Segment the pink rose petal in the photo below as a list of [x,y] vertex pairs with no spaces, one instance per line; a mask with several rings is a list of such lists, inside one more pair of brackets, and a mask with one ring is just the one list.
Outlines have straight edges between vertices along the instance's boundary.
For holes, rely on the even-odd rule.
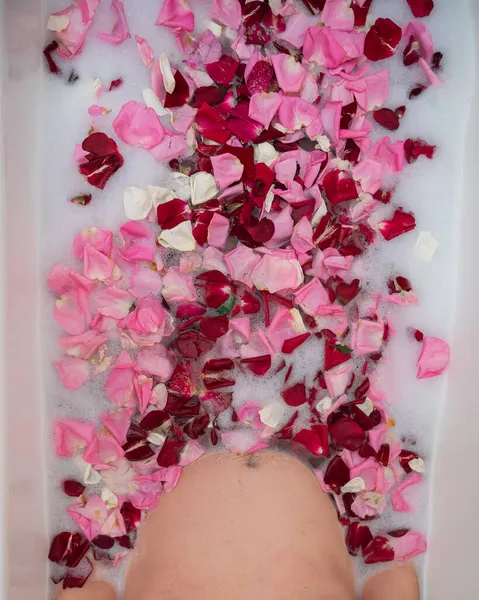
[[122,1],[118,0],[112,0],[111,6],[116,13],[116,21],[113,27],[111,34],[103,33],[98,34],[99,39],[113,45],[118,45],[131,37],[126,18],[124,5]]
[[183,29],[188,32],[194,31],[194,15],[189,6],[187,0],[163,0],[163,4],[156,22],[157,25],[162,25],[170,28],[174,30]]
[[442,374],[448,365],[450,360],[450,352],[449,345],[444,341],[438,338],[427,336],[424,339],[420,355],[417,364],[418,369],[417,374],[417,378],[420,379],[434,377]]
[[121,109],[113,124],[114,129],[119,138],[129,145],[142,147],[147,149],[151,149],[159,145],[165,135],[165,131],[155,111],[143,104],[133,101],[128,101]]
[[90,377],[88,367],[88,363],[84,360],[77,358],[66,358],[66,359],[55,361],[54,365],[59,375],[64,386],[68,389],[76,390],[83,386],[84,384]]

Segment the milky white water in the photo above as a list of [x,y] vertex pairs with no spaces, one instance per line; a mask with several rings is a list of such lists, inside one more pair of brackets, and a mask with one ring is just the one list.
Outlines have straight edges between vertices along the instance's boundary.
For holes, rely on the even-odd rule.
[[[397,132],[389,132],[391,139],[422,138],[438,147],[433,161],[421,159],[413,165],[404,167],[392,202],[415,214],[418,226],[414,232],[377,246],[363,266],[373,280],[382,281],[393,271],[410,279],[420,301],[420,306],[395,310],[391,319],[396,331],[389,346],[390,362],[385,389],[390,395],[392,414],[396,420],[398,433],[415,442],[415,449],[430,465],[434,455],[435,434],[448,377],[417,381],[415,365],[420,347],[407,335],[406,327],[416,327],[427,334],[450,339],[455,296],[459,284],[456,280],[459,243],[463,169],[466,162],[464,143],[473,85],[472,24],[466,0],[436,0],[436,9],[424,21],[431,33],[437,49],[444,53],[441,87],[428,89],[418,98],[409,101],[406,96],[413,84],[424,80],[419,66],[402,67],[400,52],[377,67],[391,69],[390,95],[386,105],[393,108],[405,103],[407,111]],[[96,118],[97,128],[113,136],[111,124],[121,106],[129,100],[142,101],[141,90],[149,85],[149,70],[144,68],[133,38],[137,34],[147,39],[156,55],[167,52],[173,65],[181,59],[173,38],[168,29],[154,25],[161,4],[161,0],[123,0],[132,38],[115,48],[95,39],[97,32],[110,30],[110,2],[102,2],[82,53],[70,63],[80,77],[74,85],[66,84],[65,79],[44,73],[42,110],[43,170],[39,200],[42,204],[41,219],[41,276],[44,281],[54,263],[61,261],[72,265],[71,245],[73,238],[81,229],[94,226],[115,230],[124,221],[123,190],[126,186],[162,185],[168,176],[168,168],[160,164],[146,151],[117,143],[126,163],[110,180],[103,191],[92,189],[78,172],[73,157],[73,150],[87,135],[90,119],[86,109],[96,102],[92,84],[97,77],[107,86],[113,78],[124,77],[124,86],[101,97],[98,103],[112,110],[110,115]],[[109,404],[103,390],[103,379],[98,377],[78,391],[65,390],[51,364],[59,356],[58,339],[64,333],[52,317],[53,299],[45,287],[42,303],[43,329],[44,388],[49,421],[60,415],[95,422]],[[55,459],[51,443],[49,485],[51,492],[49,508],[51,533],[70,528],[71,522],[64,509],[73,502],[60,491],[59,482],[66,476],[79,478],[80,474],[73,462]],[[428,490],[426,485],[406,493],[416,510],[411,516],[404,513],[386,514],[378,526],[410,526],[428,533]],[[243,378],[237,382],[234,404],[250,399],[267,402],[277,394],[285,372],[277,378]],[[412,17],[405,0],[375,0],[370,18],[387,16],[404,26]],[[293,381],[317,372],[318,356],[310,341],[294,352]],[[423,262],[416,256],[414,246],[420,231],[431,231],[440,245],[431,263]],[[208,3],[203,0],[191,1],[199,31],[207,26]],[[94,194],[91,204],[85,207],[70,204],[70,197],[87,192]],[[65,8],[67,0],[46,0],[47,14]],[[377,139],[388,133],[377,128],[372,135]]]

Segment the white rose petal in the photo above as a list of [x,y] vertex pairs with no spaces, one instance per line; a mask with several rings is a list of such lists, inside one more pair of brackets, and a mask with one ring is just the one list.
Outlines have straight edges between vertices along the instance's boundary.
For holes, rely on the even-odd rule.
[[439,245],[437,241],[433,236],[431,232],[425,231],[421,231],[418,236],[415,249],[416,256],[425,262],[430,262],[432,259]]
[[374,405],[371,399],[367,398],[366,399],[363,403],[357,405],[357,406],[362,412],[368,416],[372,413],[374,409]]
[[205,72],[193,69],[191,67],[185,66],[184,68],[186,72],[198,88],[199,87],[214,85],[214,82],[210,76]]
[[254,157],[255,163],[264,163],[269,166],[271,164],[278,158],[279,154],[275,149],[273,145],[267,142],[263,142],[254,146]]
[[97,95],[100,91],[102,87],[102,83],[100,79],[98,78],[96,78],[93,82],[92,84],[92,88],[95,95]]
[[190,200],[191,194],[190,177],[186,175],[181,173],[176,172],[172,175],[174,180],[171,185],[172,190],[175,194],[175,197],[186,201]]
[[152,204],[155,209],[161,204],[165,203],[174,199],[175,197],[172,191],[168,188],[156,186],[148,185],[148,191]]
[[276,428],[278,425],[284,413],[281,403],[275,402],[267,405],[259,411],[260,421],[265,425],[272,428]]
[[419,458],[414,458],[409,461],[408,464],[411,469],[412,470],[419,473],[424,473],[425,469],[425,465],[423,459]]
[[150,88],[146,88],[142,90],[142,94],[143,100],[146,106],[153,109],[159,117],[164,116],[169,114],[161,102],[156,95],[154,91]]
[[326,396],[317,402],[315,407],[317,411],[321,414],[329,410],[332,406],[332,398],[328,396]]
[[176,82],[169,62],[168,56],[165,53],[161,53],[159,60],[159,65],[163,78],[163,82],[165,89],[168,93],[172,93],[174,90]]
[[91,464],[87,464],[84,473],[83,482],[84,480],[85,485],[95,485],[99,483],[102,479],[100,473],[94,469]]
[[209,21],[207,25],[207,29],[208,29],[217,37],[221,37],[223,29],[222,26],[212,21]]
[[102,500],[103,500],[108,508],[113,509],[117,507],[119,503],[118,498],[108,487],[104,487],[101,492],[101,496]]
[[65,30],[70,24],[70,18],[66,15],[50,15],[50,16],[47,22],[47,29],[54,32],[61,32]]
[[323,199],[322,200],[320,205],[317,209],[314,214],[311,223],[314,229],[320,222],[323,217],[328,213],[327,208],[325,203]]
[[170,248],[185,252],[193,251],[196,247],[196,242],[192,233],[192,226],[190,221],[185,221],[171,229],[167,230],[163,230],[158,239],[158,243],[167,248]]
[[322,150],[324,152],[329,152],[331,144],[330,140],[327,136],[323,135],[316,137],[316,149]]
[[265,212],[270,212],[274,198],[275,195],[273,191],[273,186],[271,186],[266,195],[264,205],[265,208]]
[[166,386],[164,383],[159,383],[153,388],[152,393],[152,403],[154,402],[160,410],[164,409],[167,403],[167,396],[168,394]]
[[197,172],[190,177],[191,193],[191,201],[194,206],[199,205],[215,197],[218,193],[218,189],[213,175],[206,172]]
[[151,431],[148,436],[147,440],[154,445],[158,446],[162,446],[164,442],[166,439],[166,435],[162,433]]
[[364,491],[366,487],[364,479],[360,477],[355,477],[346,484],[341,488],[341,493],[358,493]]
[[124,201],[125,213],[128,219],[135,220],[142,220],[146,218],[153,206],[151,197],[148,191],[137,187],[132,186],[124,189]]
[[307,332],[307,330],[304,324],[301,314],[298,309],[294,308],[289,310],[293,318],[294,325],[294,329],[297,333],[298,335],[303,334]]

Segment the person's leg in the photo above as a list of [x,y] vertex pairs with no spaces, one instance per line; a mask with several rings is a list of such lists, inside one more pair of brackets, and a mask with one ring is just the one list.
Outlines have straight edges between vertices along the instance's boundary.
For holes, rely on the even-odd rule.
[[420,600],[420,594],[418,578],[414,565],[411,562],[406,564],[390,568],[379,572],[374,575],[367,581],[363,590],[362,600]]
[[60,589],[56,596],[57,600],[118,600],[115,591],[111,585],[105,582],[99,581],[88,582],[83,589],[72,589],[64,590]]

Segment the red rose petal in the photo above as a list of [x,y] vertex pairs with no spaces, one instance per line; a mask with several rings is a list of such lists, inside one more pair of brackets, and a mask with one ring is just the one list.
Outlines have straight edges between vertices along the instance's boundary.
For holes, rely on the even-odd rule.
[[150,458],[155,454],[151,447],[143,440],[133,440],[128,442],[122,447],[125,452],[125,458],[131,462],[136,462],[146,460]]
[[409,466],[409,462],[414,459],[418,459],[420,457],[417,453],[410,450],[402,449],[399,455],[399,461],[401,466],[406,473],[411,473],[412,471],[411,467]]
[[355,27],[364,27],[366,23],[367,17],[373,0],[365,0],[361,6],[358,2],[354,1],[351,4],[351,9],[353,10],[355,19],[354,24]]
[[199,416],[185,426],[184,429],[185,434],[192,439],[196,439],[205,433],[206,429],[210,422],[210,418],[208,414],[203,415]]
[[204,102],[198,110],[195,117],[195,121],[198,130],[203,136],[216,142],[219,144],[223,144],[227,142],[231,134],[226,128],[226,123],[222,116],[215,109]]
[[212,349],[214,345],[212,341],[201,335],[195,332],[190,331],[181,334],[176,341],[176,345],[179,352],[184,358],[192,359],[196,359],[206,352]]
[[354,299],[358,294],[360,290],[360,283],[359,279],[355,279],[349,283],[341,282],[337,285],[335,290],[337,299],[341,304],[346,305]]
[[99,189],[103,189],[110,178],[123,164],[123,158],[119,152],[115,141],[102,132],[95,132],[86,137],[82,144],[82,149],[88,153],[85,158],[87,162],[79,164],[79,171],[87,180],[90,184]]
[[405,528],[403,529],[399,529],[391,531],[388,531],[388,535],[395,538],[399,538],[402,537],[407,534],[410,530],[409,528]]
[[338,448],[345,448],[349,450],[357,450],[366,440],[366,434],[359,424],[350,418],[345,417],[339,419],[330,425],[329,431],[333,442]]
[[261,60],[256,62],[248,76],[246,83],[250,95],[257,93],[266,92],[270,91],[271,86],[275,78],[275,74],[273,66],[268,61]]
[[82,588],[91,575],[93,571],[93,566],[90,560],[85,556],[81,563],[74,569],[67,573],[67,574],[63,580],[63,589],[76,588]]
[[368,526],[355,522],[349,525],[346,537],[346,543],[349,553],[354,556],[358,554],[359,550],[363,550],[373,541],[373,537]]
[[164,410],[153,410],[146,414],[140,422],[140,427],[147,431],[155,429],[170,419],[169,414]]
[[222,315],[221,316],[211,317],[206,317],[202,318],[199,322],[199,327],[201,331],[206,338],[210,340],[216,340],[225,335],[228,330],[229,324],[229,320],[226,316]]
[[373,117],[376,122],[383,127],[389,130],[396,130],[399,128],[400,120],[393,110],[387,108],[383,108],[373,112]]
[[409,41],[403,52],[403,63],[405,66],[409,66],[418,62],[421,57],[420,48],[419,43],[415,40],[414,36],[410,36]]
[[51,73],[56,74],[61,74],[62,72],[53,59],[51,55],[60,47],[57,41],[53,40],[44,48],[43,53],[47,61],[48,66]]
[[420,95],[421,95],[426,88],[426,86],[422,84],[417,84],[409,93],[408,98],[411,99]]
[[332,489],[334,493],[339,494],[341,487],[345,485],[350,479],[350,470],[340,456],[335,456],[329,463],[324,476],[324,482]]
[[231,56],[223,55],[218,61],[206,64],[205,67],[208,74],[216,83],[222,86],[229,86],[235,75],[240,63]]
[[175,81],[175,85],[174,89],[172,93],[166,93],[164,105],[165,108],[172,108],[182,106],[188,101],[190,93],[188,84],[185,78],[178,69],[174,76]]
[[235,385],[235,380],[223,378],[215,377],[204,377],[203,381],[204,385],[207,390],[214,390],[232,386]]
[[92,540],[92,544],[97,547],[103,550],[107,550],[111,549],[114,545],[115,544],[115,540],[107,535],[100,534]]
[[210,86],[202,86],[196,89],[190,104],[194,108],[200,108],[203,103],[213,106],[223,101],[225,94],[225,90],[212,85]]
[[435,52],[432,57],[431,64],[431,68],[436,71],[440,69],[441,68],[441,64],[443,57],[443,53],[439,52]]
[[288,406],[299,406],[306,403],[308,399],[305,385],[302,383],[298,383],[293,386],[289,388],[282,391],[281,394],[283,399]]
[[300,335],[293,338],[288,339],[283,342],[282,349],[281,351],[285,354],[290,354],[297,348],[301,345],[310,337],[311,333],[305,333]]
[[226,370],[230,370],[234,368],[234,362],[229,358],[222,358],[218,359],[213,359],[206,362],[203,368],[203,373],[215,373],[220,372]]
[[428,145],[424,140],[419,139],[413,140],[409,138],[404,143],[404,147],[405,157],[408,163],[412,163],[416,161],[419,156],[424,155],[429,159],[433,158],[436,146],[432,145]]
[[157,462],[160,467],[166,468],[175,465],[179,464],[180,455],[185,445],[185,442],[171,438],[167,438],[164,443],[157,458]]
[[429,15],[432,11],[434,7],[434,0],[407,0],[407,2],[415,18],[421,18]]
[[402,34],[402,30],[395,22],[388,18],[378,18],[366,35],[364,47],[364,54],[370,61],[376,61],[388,58],[394,55],[401,40]]
[[323,185],[329,201],[334,206],[340,203],[356,199],[358,196],[355,183],[353,179],[349,177],[347,173],[338,169],[332,169],[324,178]]
[[254,295],[247,291],[244,291],[238,303],[242,311],[246,315],[255,314],[260,311],[261,306],[260,302]]
[[129,502],[124,502],[121,507],[120,512],[124,520],[125,526],[127,533],[135,530],[138,528],[141,521],[141,511],[135,507]]
[[329,456],[328,435],[328,427],[322,424],[312,425],[311,429],[303,429],[296,434],[293,438],[293,441],[301,444],[306,447],[309,452],[316,456]]
[[245,358],[240,361],[245,364],[252,373],[259,376],[264,375],[271,367],[272,360],[271,359],[271,355],[265,355],[256,357],[249,358]]
[[72,537],[68,554],[66,561],[66,566],[69,568],[76,568],[80,563],[83,558],[88,551],[90,547],[90,542],[83,535],[79,533],[74,533]]
[[121,77],[114,80],[112,80],[109,87],[109,91],[111,91],[118,88],[122,86],[124,82],[123,77],[122,79]]
[[411,213],[407,213],[401,209],[397,209],[391,219],[379,223],[378,227],[381,234],[388,241],[415,229],[416,225],[415,216]]
[[171,229],[180,223],[191,218],[191,211],[187,202],[177,198],[173,198],[175,199],[159,204],[157,208],[157,220],[162,229]]
[[367,546],[363,548],[363,555],[365,564],[375,564],[381,562],[388,562],[394,560],[394,551],[389,544],[388,539],[382,536],[376,536]]
[[61,563],[65,561],[67,557],[69,552],[73,534],[69,532],[61,532],[54,537],[51,543],[48,557],[50,561],[57,563]]
[[83,493],[85,489],[85,486],[79,482],[74,480],[66,480],[62,482],[62,488],[65,494],[70,497],[80,497]]
[[169,393],[165,410],[171,415],[177,417],[185,417],[192,418],[199,415],[201,407],[199,399],[197,397],[189,398],[185,398],[171,394]]
[[339,344],[335,338],[330,340],[326,340],[325,345],[325,356],[324,369],[327,371],[341,364],[350,360],[351,356],[352,350],[346,346]]

